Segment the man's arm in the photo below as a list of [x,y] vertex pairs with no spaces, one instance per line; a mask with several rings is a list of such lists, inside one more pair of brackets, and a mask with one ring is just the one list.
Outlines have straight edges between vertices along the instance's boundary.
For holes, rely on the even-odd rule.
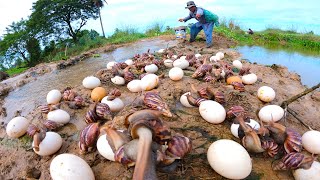
[[190,15],[186,17],[182,20],[185,22],[191,19],[192,18],[190,14],[188,14]]

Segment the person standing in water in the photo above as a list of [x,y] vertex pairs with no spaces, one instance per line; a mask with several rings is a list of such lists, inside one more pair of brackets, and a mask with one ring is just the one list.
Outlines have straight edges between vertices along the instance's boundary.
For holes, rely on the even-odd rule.
[[180,22],[185,22],[193,18],[195,18],[198,22],[192,25],[190,29],[190,38],[189,42],[191,43],[194,42],[196,37],[201,30],[205,30],[204,31],[206,38],[206,47],[209,48],[212,46],[212,33],[214,25],[218,26],[219,24],[218,20],[219,20],[218,16],[215,14],[207,10],[202,8],[195,5],[194,1],[191,1],[187,2],[187,7],[184,7],[190,11],[189,16],[182,18],[179,19]]

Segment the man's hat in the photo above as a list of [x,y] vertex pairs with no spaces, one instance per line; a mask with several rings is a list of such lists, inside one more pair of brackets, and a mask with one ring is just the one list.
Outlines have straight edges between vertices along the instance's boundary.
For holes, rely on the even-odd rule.
[[190,8],[194,6],[196,6],[194,2],[195,1],[191,1],[187,2],[187,7],[185,7],[186,9]]

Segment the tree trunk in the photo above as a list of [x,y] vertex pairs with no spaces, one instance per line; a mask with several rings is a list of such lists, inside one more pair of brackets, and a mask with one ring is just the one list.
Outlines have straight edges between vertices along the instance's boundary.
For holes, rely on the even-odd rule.
[[100,9],[99,7],[99,14],[100,22],[102,30],[103,37],[105,37],[105,35],[102,21]]

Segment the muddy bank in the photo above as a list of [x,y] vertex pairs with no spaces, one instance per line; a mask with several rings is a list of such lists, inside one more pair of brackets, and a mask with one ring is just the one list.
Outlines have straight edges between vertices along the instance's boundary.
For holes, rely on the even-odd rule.
[[[258,88],[265,85],[272,87],[277,94],[275,100],[268,104],[279,104],[290,97],[303,91],[305,87],[301,85],[299,75],[290,72],[284,67],[277,66],[267,67],[242,61],[245,67],[250,67],[252,72],[259,76],[259,81],[252,85],[245,85],[245,92],[240,92],[229,86],[223,81],[210,84],[190,77],[193,72],[186,69],[184,78],[180,81],[174,82],[168,78],[168,69],[162,68],[157,74],[166,74],[160,81],[159,87],[155,89],[169,106],[174,114],[173,118],[162,118],[171,129],[173,134],[182,134],[192,139],[193,148],[191,153],[183,159],[177,169],[172,174],[158,172],[159,179],[225,179],[212,170],[206,159],[206,152],[211,143],[219,139],[230,139],[241,142],[232,136],[230,129],[231,122],[226,121],[217,125],[210,124],[201,118],[197,108],[187,108],[182,106],[179,101],[180,96],[187,91],[192,91],[191,84],[198,89],[202,87],[211,86],[224,93],[227,101],[224,106],[227,110],[233,105],[242,105],[252,118],[257,119],[256,111],[268,103],[263,103],[257,98],[256,93]],[[67,111],[71,116],[71,121],[57,131],[63,138],[62,148],[52,156],[42,157],[35,154],[31,148],[31,139],[26,135],[18,139],[9,139],[5,132],[6,123],[1,124],[0,135],[0,179],[24,179],[28,178],[43,179],[50,179],[49,168],[51,160],[57,155],[63,153],[71,153],[82,157],[91,167],[97,179],[128,179],[132,177],[133,168],[127,168],[119,163],[107,161],[97,151],[84,155],[80,155],[78,146],[79,138],[79,133],[86,125],[84,118],[88,106],[78,110],[70,109],[66,103],[62,103],[61,108]],[[117,114],[113,114],[116,128],[124,129],[123,121],[127,114],[142,108],[140,94],[129,92],[126,86],[117,86],[111,83],[110,79],[104,78],[112,76],[107,72],[103,77],[101,71],[97,74],[93,71],[91,75],[98,75],[103,81],[103,87],[109,91],[114,88],[118,88],[122,93],[121,98],[127,106]],[[180,43],[174,49],[177,54],[200,53],[204,55],[211,55],[221,51],[225,52],[224,61],[230,63],[234,60],[241,58],[239,53],[226,49],[233,43],[215,35],[215,46],[209,49],[204,48],[204,42],[196,42],[191,45]],[[320,130],[320,123],[316,120],[320,115],[320,94],[318,90],[289,105],[296,112],[297,116],[302,119],[314,129]],[[247,178],[256,179],[293,179],[290,171],[281,172],[273,171],[271,165],[274,160],[262,154],[250,154],[253,161],[253,169],[251,175]],[[35,109],[27,113],[26,118],[32,120],[32,124],[39,125],[46,120],[39,109]],[[302,134],[306,129],[288,113],[286,125],[296,129]],[[91,104],[90,95],[91,91],[85,89],[80,85],[72,88],[85,99],[87,105]]]

